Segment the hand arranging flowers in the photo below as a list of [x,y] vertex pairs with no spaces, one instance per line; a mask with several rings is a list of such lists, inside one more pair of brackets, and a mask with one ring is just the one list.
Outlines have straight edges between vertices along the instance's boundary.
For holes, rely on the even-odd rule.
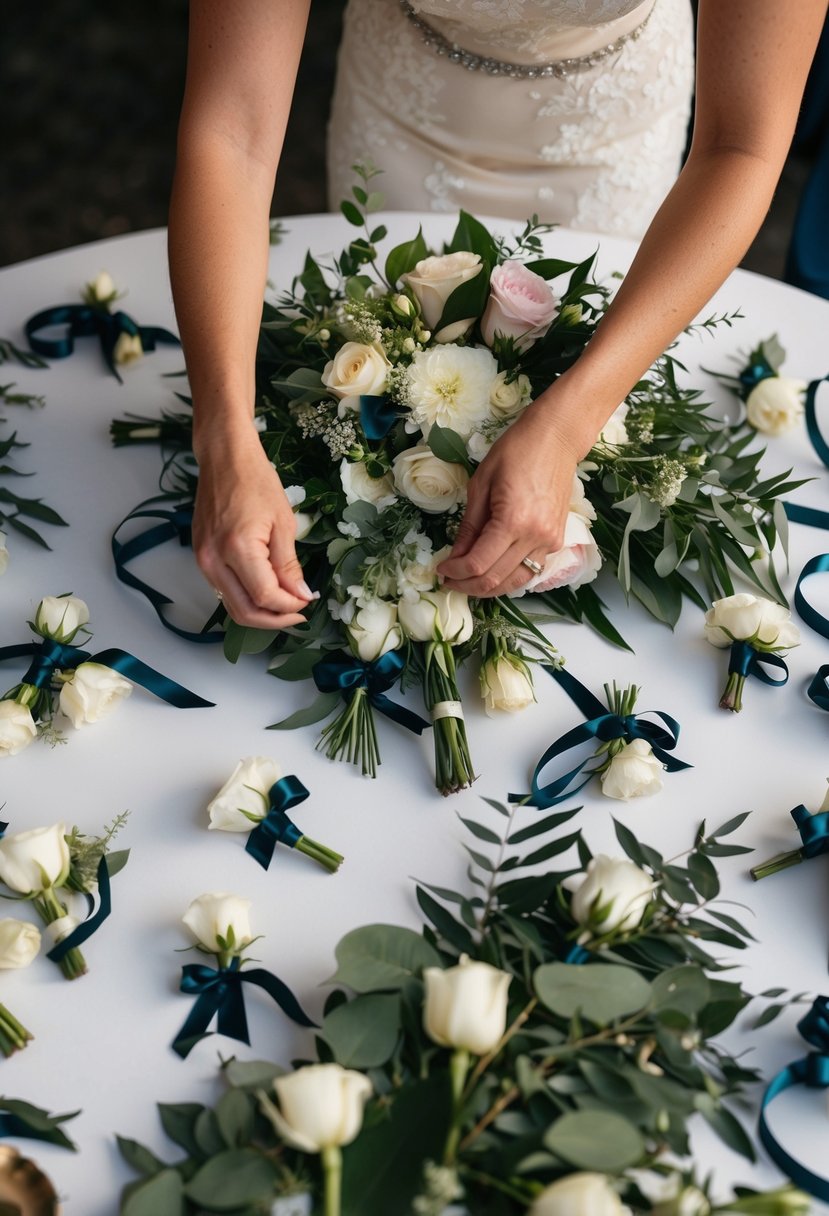
[[[739,712],[742,707],[742,694],[747,677],[752,675],[768,685],[781,686],[788,681],[788,669],[779,653],[800,644],[799,628],[791,621],[791,613],[778,603],[747,593],[739,593],[713,603],[705,617],[705,636],[712,645],[730,649],[728,681],[719,703],[721,708]],[[782,677],[776,679],[764,669],[768,666],[783,671]]]
[[286,1015],[302,1026],[314,1025],[282,980],[262,968],[242,969],[246,961],[244,950],[255,941],[250,925],[250,901],[227,893],[206,893],[192,900],[182,920],[195,939],[195,948],[202,953],[215,956],[217,967],[212,968],[202,964],[190,964],[183,967],[180,988],[182,992],[197,996],[197,1001],[171,1046],[183,1059],[208,1032],[207,1027],[216,1015],[218,1033],[249,1043],[249,1037],[242,984],[247,982],[266,991]]
[[[30,901],[47,929],[53,945],[46,957],[59,964],[66,979],[74,979],[86,974],[87,965],[79,947],[99,928],[111,911],[110,880],[127,862],[129,851],[109,852],[109,844],[126,820],[126,814],[117,817],[101,837],[86,837],[76,826],[68,834],[64,822],[7,835],[4,824],[0,836],[0,879],[13,894],[11,898]],[[74,892],[83,897],[89,906],[88,916],[82,922],[71,914],[62,891]],[[93,912],[95,891],[98,895],[98,908]]]
[[54,721],[58,710],[76,729],[99,720],[131,693],[133,683],[139,684],[158,697],[179,708],[208,707],[214,703],[202,699],[124,651],[112,648],[92,655],[73,644],[81,632],[88,634],[89,609],[84,601],[72,595],[43,597],[29,628],[42,640],[21,645],[0,647],[0,660],[27,657],[32,661],[21,681],[0,698],[0,756],[17,754],[40,734],[53,743],[62,740]]
[[[328,1216],[441,1216],[447,1210],[481,1216],[679,1216],[679,1212],[806,1216],[808,1201],[790,1186],[760,1193],[742,1187],[732,1199],[717,1199],[689,1160],[689,1119],[702,1117],[733,1150],[753,1159],[754,1145],[732,1109],[758,1075],[717,1040],[752,998],[708,950],[744,948],[750,936],[734,916],[718,910],[716,858],[747,850],[728,841],[747,816],[739,816],[711,832],[702,824],[687,854],[667,860],[617,824],[621,856],[593,856],[580,832],[559,833],[578,810],[561,811],[521,826],[523,811],[492,803],[486,822],[467,821],[474,837],[468,893],[418,886],[417,898],[427,924],[422,934],[395,925],[375,924],[349,931],[336,947],[335,985],[315,1040],[317,1063],[306,1057],[294,1070],[261,1061],[224,1061],[229,1088],[212,1111],[196,1103],[160,1108],[166,1129],[185,1153],[169,1166],[130,1140],[118,1140],[124,1156],[141,1176],[123,1195],[121,1213],[128,1216],[135,1201],[183,1213],[268,1211],[276,1198],[307,1194],[310,1206]],[[568,869],[554,874],[548,864],[576,850]],[[208,1123],[218,1129],[214,1143],[193,1132]],[[249,925],[239,922],[239,940],[249,937]]]
[[250,757],[240,761],[231,776],[207,807],[210,820],[209,828],[220,831],[250,833],[245,849],[267,870],[276,845],[283,844],[306,855],[330,872],[337,871],[344,858],[339,854],[302,833],[287,814],[288,810],[304,801],[310,794],[295,776],[284,777],[278,764],[266,757]]

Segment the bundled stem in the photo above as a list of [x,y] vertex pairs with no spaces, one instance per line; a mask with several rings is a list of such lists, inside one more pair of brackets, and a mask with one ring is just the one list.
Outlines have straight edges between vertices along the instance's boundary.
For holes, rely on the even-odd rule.
[[11,1056],[15,1051],[23,1049],[33,1037],[29,1031],[16,1019],[4,1005],[0,1004],[0,1049],[5,1057]]
[[346,705],[340,713],[322,732],[317,745],[317,750],[324,750],[329,759],[344,759],[353,764],[360,764],[363,775],[375,777],[377,767],[381,762],[373,711],[366,688],[358,688],[350,694]]
[[[45,925],[50,925],[67,916],[68,912],[55,893],[54,889],[50,887],[45,889],[31,901]],[[63,957],[58,964],[65,978],[72,980],[83,976],[87,971],[87,966],[82,952],[76,947],[68,951]]]
[[452,646],[448,642],[439,641],[427,644],[424,680],[424,695],[427,706],[432,715],[436,766],[436,786],[442,794],[448,795],[468,786],[476,779],[468,744]]

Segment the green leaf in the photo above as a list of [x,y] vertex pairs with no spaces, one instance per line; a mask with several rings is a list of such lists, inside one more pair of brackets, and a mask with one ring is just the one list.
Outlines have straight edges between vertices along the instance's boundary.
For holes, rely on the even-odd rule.
[[749,816],[750,812],[745,812],[735,816],[724,823],[718,828],[708,834],[707,839],[713,839],[732,834],[735,831],[744,823]]
[[561,1017],[569,1018],[577,1013],[597,1025],[605,1025],[647,1007],[651,999],[651,985],[635,971],[628,966],[609,964],[574,965],[562,963],[550,963],[537,968],[534,974],[535,992],[545,1007]]
[[253,1137],[255,1114],[253,1100],[240,1089],[231,1089],[219,1099],[214,1112],[220,1133],[228,1148],[238,1148],[249,1144]]
[[120,1216],[184,1216],[184,1202],[181,1176],[173,1169],[165,1169],[146,1182],[132,1189],[120,1206]]
[[756,1161],[756,1155],[752,1142],[742,1126],[733,1114],[717,1102],[709,1093],[698,1094],[695,1103],[696,1107],[723,1142],[735,1151],[750,1161]]
[[485,267],[472,278],[461,283],[448,297],[434,332],[438,332],[445,327],[460,321],[474,320],[482,314],[487,302],[489,291],[489,275]]
[[248,1204],[264,1203],[276,1194],[277,1173],[274,1165],[261,1153],[253,1149],[241,1149],[222,1152],[208,1160],[185,1187],[185,1194],[190,1200],[205,1207],[209,1212],[231,1212]]
[[568,1113],[558,1118],[543,1136],[544,1145],[564,1160],[582,1170],[593,1170],[614,1174],[633,1166],[645,1155],[645,1145],[637,1129],[628,1121],[615,1113],[599,1109]]
[[362,227],[364,222],[362,213],[356,205],[349,200],[343,200],[340,205],[340,209],[342,213],[348,221],[348,222],[357,227]]
[[422,236],[422,228],[419,228],[416,237],[412,240],[401,244],[392,249],[387,258],[385,265],[385,276],[389,283],[394,287],[405,274],[414,269],[417,262],[422,260],[428,256],[428,249]]
[[446,941],[463,953],[473,953],[475,949],[475,943],[467,928],[454,919],[452,915],[419,886],[416,891],[416,897],[420,907]]
[[548,280],[575,269],[576,263],[552,258],[543,258],[525,263],[526,268],[543,278]]
[[632,832],[624,825],[614,818],[613,820],[616,836],[625,853],[636,865],[641,867],[646,864],[646,858],[641,846]]
[[716,869],[712,862],[701,853],[694,851],[688,857],[687,867],[692,882],[699,895],[705,900],[714,899],[719,894],[720,884]]
[[495,265],[498,259],[498,252],[493,238],[486,227],[474,217],[461,209],[459,213],[459,220],[451,241],[446,250],[448,253],[466,251],[478,254],[484,263],[491,267]]
[[489,828],[476,822],[476,821],[459,816],[461,822],[465,825],[472,835],[486,843],[497,845],[501,845],[501,837]]
[[311,679],[314,666],[323,658],[323,652],[319,649],[312,647],[303,647],[283,659],[281,655],[269,666],[268,673],[278,679],[292,682]]
[[692,1017],[706,1006],[711,996],[710,984],[702,968],[692,964],[685,964],[663,971],[655,976],[652,982],[652,994],[653,1008],[658,1011],[668,1010],[680,1012]]
[[278,635],[277,631],[262,630],[240,625],[229,618],[227,622],[225,638],[223,644],[225,657],[232,663],[236,663],[242,654],[254,654],[263,652],[271,645]]
[[163,1128],[168,1137],[184,1149],[190,1155],[200,1155],[200,1150],[195,1138],[195,1125],[199,1116],[205,1108],[201,1105],[192,1103],[172,1104],[159,1103],[158,1108]]
[[336,1062],[346,1068],[365,1069],[382,1066],[391,1058],[399,1037],[401,1022],[400,999],[398,994],[371,993],[359,996],[337,1007],[324,1018],[320,1035],[331,1048]]
[[166,1164],[158,1159],[149,1149],[135,1141],[116,1135],[116,1139],[120,1153],[131,1167],[140,1173],[151,1177],[167,1168]]
[[429,434],[428,444],[433,453],[439,459],[449,463],[458,463],[471,472],[471,466],[464,442],[460,435],[451,429],[442,427],[436,424],[431,427]]
[[319,694],[311,705],[303,709],[298,710],[284,719],[267,727],[270,730],[289,730],[306,726],[319,722],[329,715],[341,702],[340,694],[336,692],[324,692]]
[[284,1073],[284,1068],[268,1061],[241,1061],[234,1058],[224,1063],[223,1070],[229,1084],[235,1088],[254,1090],[261,1089],[270,1090],[273,1080]]
[[338,967],[330,982],[344,984],[359,993],[401,988],[425,967],[442,966],[439,954],[419,934],[406,928],[390,925],[376,924],[355,929],[344,936],[337,945],[335,951]]
[[215,1113],[212,1109],[206,1108],[200,1113],[195,1122],[194,1131],[196,1142],[201,1153],[206,1157],[211,1157],[223,1151],[225,1147],[225,1143],[221,1134]]
[[512,833],[507,839],[507,843],[511,845],[522,843],[538,835],[545,834],[564,824],[583,808],[578,807],[571,810],[552,814],[534,822],[529,826]]

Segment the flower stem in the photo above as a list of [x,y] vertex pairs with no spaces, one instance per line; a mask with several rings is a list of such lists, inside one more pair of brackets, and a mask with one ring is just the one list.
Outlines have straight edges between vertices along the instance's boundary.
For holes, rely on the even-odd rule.
[[341,1210],[341,1190],[342,1170],[341,1149],[337,1146],[330,1146],[322,1149],[322,1161],[324,1173],[324,1216],[340,1216]]
[[718,707],[738,712],[742,709],[742,695],[746,677],[737,672],[730,672],[727,683]]
[[344,860],[343,856],[324,845],[306,836],[302,836],[296,844],[295,848],[311,858],[328,871],[332,873],[336,872]]
[[317,747],[324,750],[329,759],[345,759],[354,764],[361,764],[362,774],[376,777],[377,766],[380,762],[379,750],[372,708],[365,688],[358,688],[350,694],[347,704],[337,717],[322,731]]
[[16,1051],[24,1048],[29,1040],[33,1038],[31,1034],[10,1012],[4,1005],[0,1004],[0,1050],[6,1058]]
[[[51,924],[67,915],[67,910],[55,893],[54,888],[48,887],[32,900],[33,904],[45,925]],[[87,971],[86,963],[80,949],[76,947],[68,951],[63,957],[58,964],[65,978],[72,980],[83,976]]]
[[446,1167],[454,1164],[460,1139],[465,1082],[471,1061],[469,1052],[463,1049],[458,1049],[453,1052],[450,1061],[450,1073],[452,1092],[452,1121],[445,1145],[443,1162]]
[[[443,716],[433,719],[437,788],[446,796],[470,785],[475,779],[463,717]],[[427,648],[424,693],[427,706],[431,710],[444,703],[460,702],[454,657],[451,645],[445,642],[434,642]]]
[[753,880],[758,881],[763,878],[774,874],[782,870],[798,864],[805,860],[802,849],[796,849],[776,855],[770,859],[750,869],[750,873]]

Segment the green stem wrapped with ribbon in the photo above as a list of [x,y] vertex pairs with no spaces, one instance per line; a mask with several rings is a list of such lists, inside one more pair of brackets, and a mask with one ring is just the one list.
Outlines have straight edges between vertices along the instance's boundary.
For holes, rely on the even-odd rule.
[[801,847],[778,854],[765,862],[751,868],[751,877],[756,881],[777,873],[784,869],[829,852],[829,791],[817,813],[813,814],[802,804],[792,809],[790,813],[801,838]]

